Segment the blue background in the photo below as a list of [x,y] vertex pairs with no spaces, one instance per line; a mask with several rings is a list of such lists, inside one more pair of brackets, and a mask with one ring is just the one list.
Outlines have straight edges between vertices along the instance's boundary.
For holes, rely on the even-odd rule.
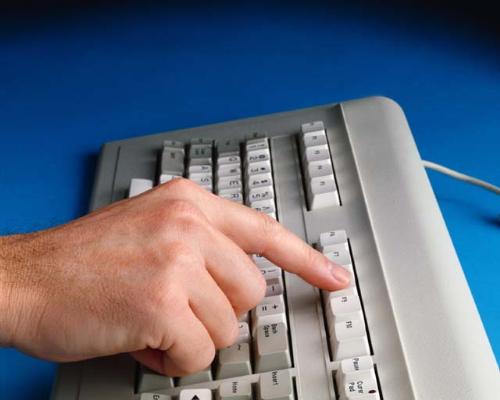
[[[123,4],[86,2],[63,6],[55,4],[17,6],[3,12],[0,21],[0,233],[26,232],[62,223],[86,212],[97,153],[102,142],[138,135],[299,108],[376,94],[390,96],[403,105],[423,157],[500,184],[500,63],[499,34],[490,18],[492,10],[480,1],[474,3],[474,13],[450,2],[439,8],[428,2],[420,6],[384,2],[351,4],[311,1],[306,4],[287,2],[218,3],[210,6],[201,2],[173,4],[149,2]],[[498,360],[500,353],[500,260],[500,201],[494,195],[430,172],[431,181]],[[5,399],[47,399],[56,366],[3,348],[0,352],[0,398]]]

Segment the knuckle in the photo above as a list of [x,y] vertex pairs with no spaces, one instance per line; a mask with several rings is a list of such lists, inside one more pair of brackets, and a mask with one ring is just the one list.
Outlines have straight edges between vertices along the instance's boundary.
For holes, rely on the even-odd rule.
[[258,213],[260,220],[259,222],[262,240],[262,247],[264,251],[266,243],[272,238],[275,239],[277,234],[278,222],[273,218],[263,213]]
[[169,245],[167,251],[168,257],[168,261],[165,265],[170,269],[176,271],[176,270],[185,271],[186,268],[196,268],[204,265],[204,260],[202,256],[197,252],[192,250],[194,249],[186,244],[181,242],[177,242]]
[[215,346],[207,341],[207,343],[203,343],[203,345],[195,347],[197,351],[193,353],[192,357],[182,366],[182,372],[187,375],[197,372],[206,368],[211,365],[215,357],[216,351]]
[[216,345],[218,349],[224,348],[230,346],[234,344],[238,336],[239,332],[238,324],[235,317],[231,322],[227,324],[222,331],[222,333],[218,339]]
[[182,178],[177,178],[172,180],[161,186],[166,190],[170,192],[174,192],[180,194],[187,194],[193,191],[198,190],[198,186],[193,182],[188,179]]

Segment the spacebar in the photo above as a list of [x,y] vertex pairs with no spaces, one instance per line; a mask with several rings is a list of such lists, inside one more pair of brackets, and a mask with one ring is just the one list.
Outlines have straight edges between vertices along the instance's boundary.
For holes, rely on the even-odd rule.
[[[300,399],[335,399],[333,382],[325,366],[325,345],[322,341],[319,319],[318,308],[319,291],[293,274],[285,273],[285,279],[289,317],[291,328],[291,339],[293,354],[293,362],[297,372],[297,390]],[[295,141],[293,136],[274,138],[271,143],[276,191],[278,203],[279,220],[290,230],[305,240],[306,236],[303,215],[303,199],[300,191],[301,183],[297,173],[299,166]]]

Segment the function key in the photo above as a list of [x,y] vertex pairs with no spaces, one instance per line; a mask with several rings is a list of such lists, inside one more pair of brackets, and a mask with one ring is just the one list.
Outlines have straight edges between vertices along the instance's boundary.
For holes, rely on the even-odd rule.
[[334,244],[347,243],[347,236],[345,230],[331,230],[333,231],[324,232],[320,234],[319,242],[320,248],[322,248],[328,245]]
[[306,188],[306,195],[309,209],[312,210],[339,205],[340,203],[335,180],[328,142],[324,125],[322,121],[316,121],[301,125],[300,148]]
[[303,134],[306,134],[311,132],[315,132],[319,133],[323,132],[324,134],[325,130],[324,123],[321,121],[316,121],[307,123],[301,125],[301,130]]

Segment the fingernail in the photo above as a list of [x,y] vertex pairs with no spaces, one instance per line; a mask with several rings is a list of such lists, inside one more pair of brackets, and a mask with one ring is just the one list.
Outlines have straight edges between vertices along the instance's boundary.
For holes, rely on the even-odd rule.
[[349,283],[350,282],[351,276],[350,272],[341,266],[338,265],[333,263],[330,263],[330,271],[333,276],[340,284],[345,285]]

